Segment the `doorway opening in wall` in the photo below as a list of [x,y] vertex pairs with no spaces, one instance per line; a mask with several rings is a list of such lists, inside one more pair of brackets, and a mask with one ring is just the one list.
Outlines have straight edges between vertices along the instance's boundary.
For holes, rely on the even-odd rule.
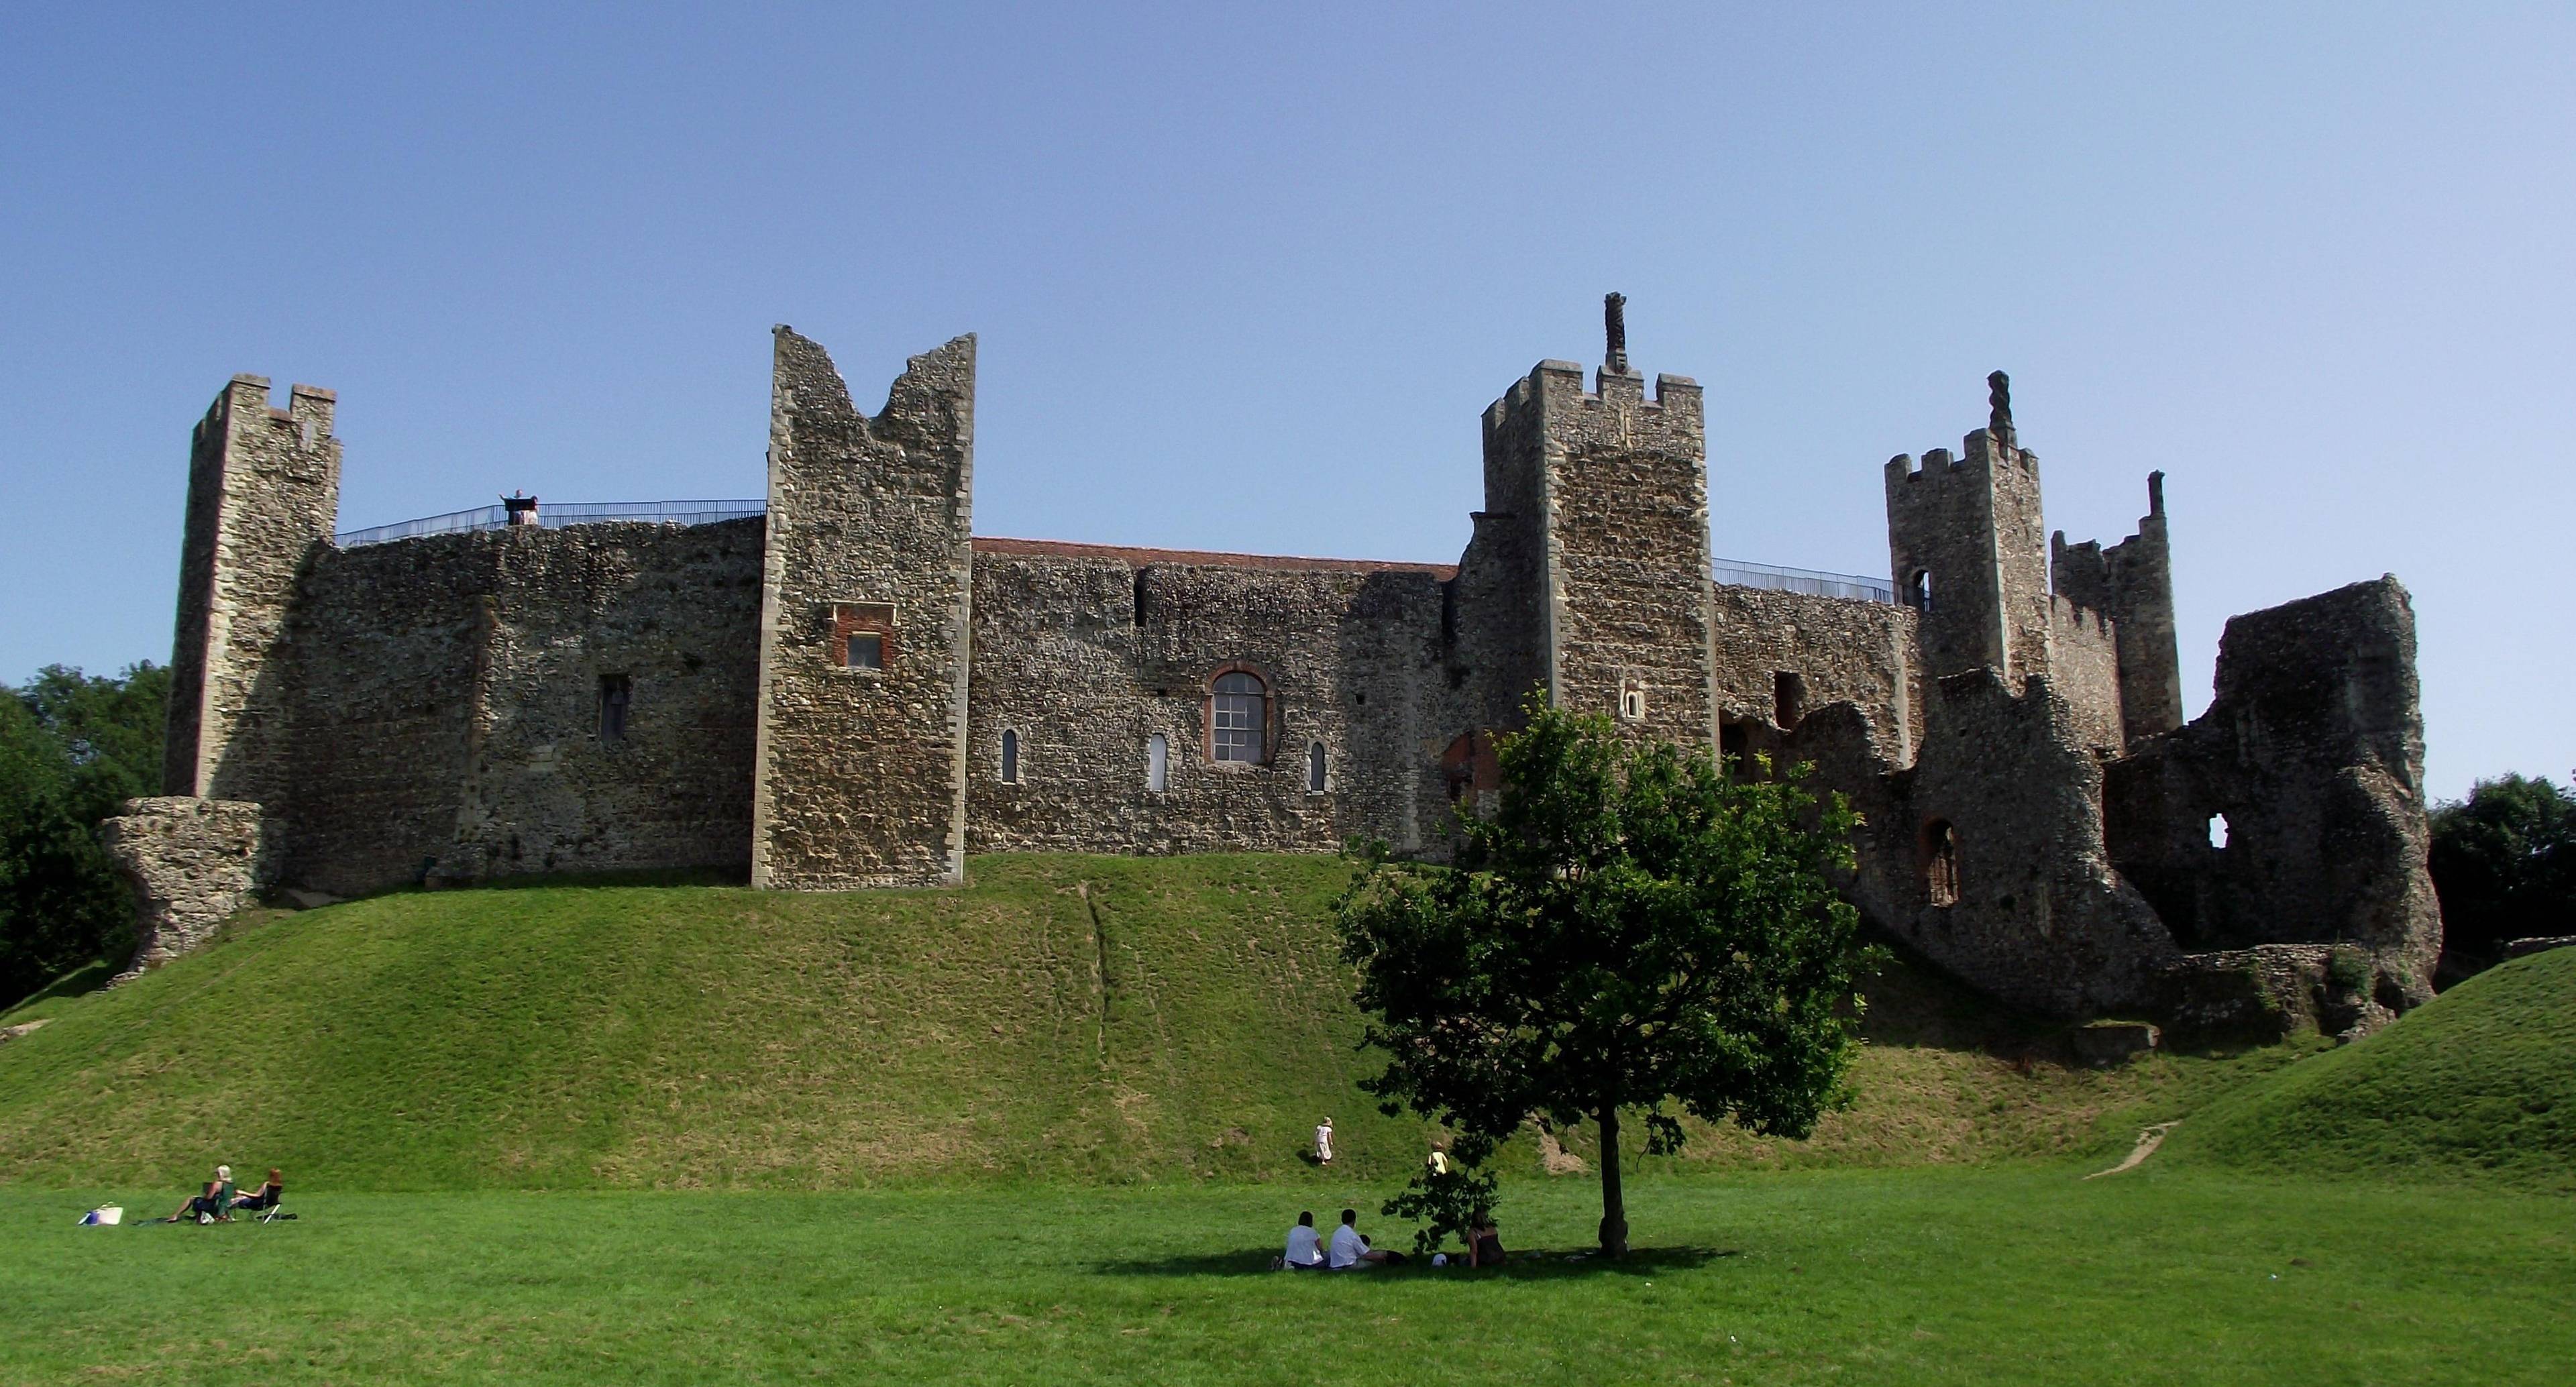
[[1147,753],[1148,791],[1159,793],[1168,789],[1168,739],[1165,734],[1155,733],[1148,738]]
[[1937,907],[1955,906],[1960,898],[1959,840],[1956,830],[1946,821],[1936,819],[1925,823],[1922,839],[1923,879],[1928,904]]
[[2225,813],[2214,813],[2207,819],[2206,828],[2208,846],[2214,849],[2223,850],[2230,845],[2231,828]]
[[1750,769],[1748,762],[1749,734],[1743,719],[1721,718],[1719,745],[1722,767],[1735,775],[1746,775]]
[[1803,717],[1807,699],[1807,690],[1802,674],[1791,671],[1777,671],[1775,675],[1775,722],[1784,732],[1793,730]]
[[1014,729],[1004,729],[1000,742],[1000,766],[999,777],[1002,782],[1015,784],[1019,782],[1019,734]]
[[617,742],[625,739],[632,694],[631,677],[625,674],[604,674],[599,677],[598,718],[598,738],[604,742]]

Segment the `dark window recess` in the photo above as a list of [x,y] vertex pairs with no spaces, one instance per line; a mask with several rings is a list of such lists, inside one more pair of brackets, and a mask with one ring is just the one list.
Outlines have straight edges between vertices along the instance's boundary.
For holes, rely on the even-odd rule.
[[1775,723],[1785,731],[1793,729],[1803,717],[1806,708],[1807,694],[1805,682],[1801,674],[1789,671],[1777,671],[1775,675]]
[[603,741],[621,741],[625,739],[632,697],[631,678],[625,674],[604,674],[599,677],[599,703],[598,736]]
[[1919,612],[1929,614],[1932,610],[1931,575],[1925,570],[1918,570],[1908,579],[1905,596],[1905,604],[1914,608]]
[[1732,768],[1739,775],[1748,769],[1742,764],[1749,749],[1749,735],[1745,724],[1738,720],[1729,719],[1722,721],[1720,729],[1720,750],[1722,757],[1733,758],[1738,764]]
[[1321,794],[1326,791],[1327,777],[1326,747],[1319,739],[1309,744],[1308,755],[1308,793]]
[[1925,888],[1929,904],[1938,907],[1955,906],[1960,898],[1959,838],[1956,830],[1945,821],[1935,820],[1925,824],[1923,839]]
[[1252,764],[1265,758],[1266,688],[1260,679],[1248,673],[1236,672],[1220,676],[1214,683],[1211,712],[1211,750],[1214,761]]
[[850,668],[883,669],[883,637],[877,634],[859,633],[847,636],[845,665]]
[[1005,730],[1001,737],[1001,751],[1000,780],[1005,783],[1017,783],[1019,779],[1019,737],[1015,730]]

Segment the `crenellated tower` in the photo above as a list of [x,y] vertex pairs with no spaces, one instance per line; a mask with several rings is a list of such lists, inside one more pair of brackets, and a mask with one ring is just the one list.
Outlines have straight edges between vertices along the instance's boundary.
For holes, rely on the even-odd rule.
[[2052,536],[2052,582],[2056,594],[2108,617],[2114,630],[2124,735],[2129,744],[2182,727],[2183,709],[2162,471],[2149,474],[2149,506],[2134,535],[2106,549],[2097,540],[2069,545],[2062,530]]
[[1605,301],[1607,352],[1589,392],[1575,363],[1544,360],[1483,415],[1486,504],[1460,580],[1483,598],[1482,624],[1514,632],[1490,639],[1485,719],[1505,725],[1530,682],[1542,682],[1560,707],[1613,715],[1637,734],[1699,747],[1715,743],[1715,704],[1710,656],[1710,557],[1702,391],[1691,378],[1662,374],[1650,396],[1625,351],[1624,298],[1614,294]]
[[806,889],[958,883],[964,878],[975,339],[968,334],[911,360],[874,418],[860,412],[824,348],[781,325],[775,332],[773,407],[762,597],[753,807],[752,885]]
[[1939,448],[1925,454],[1919,467],[1907,454],[1893,458],[1884,466],[1892,569],[1900,600],[1918,610],[1926,676],[1937,678],[1981,668],[1994,668],[2016,689],[2027,676],[2049,673],[2051,612],[2037,455],[2018,446],[2011,415],[2008,377],[2000,371],[1990,374],[1990,424],[1963,439],[1964,457]]
[[271,407],[271,382],[262,376],[235,375],[193,431],[165,752],[164,793],[257,803],[278,810],[288,794],[288,619],[299,580],[316,549],[330,543],[336,518],[342,444],[332,433],[335,395],[316,386],[293,385],[286,409]]

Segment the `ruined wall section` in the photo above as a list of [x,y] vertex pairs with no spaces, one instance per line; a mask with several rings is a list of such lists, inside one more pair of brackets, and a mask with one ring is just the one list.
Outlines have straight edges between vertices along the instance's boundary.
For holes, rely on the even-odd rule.
[[[968,335],[909,361],[878,416],[863,415],[822,347],[781,326],[776,343],[761,635],[751,872],[753,885],[813,889],[957,883],[963,876],[972,576],[971,517],[975,343]],[[853,639],[875,643],[881,667],[852,662]]]
[[1485,410],[1481,423],[1485,508],[1472,514],[1474,529],[1446,594],[1443,620],[1444,664],[1460,705],[1451,737],[1465,736],[1477,729],[1515,726],[1521,706],[1533,687],[1553,690],[1551,652],[1554,637],[1547,597],[1547,497],[1541,461],[1546,451],[1538,393],[1541,377],[1551,371],[1575,371],[1579,389],[1579,368],[1567,363],[1546,361]]
[[2051,578],[2054,592],[2072,602],[2108,616],[2118,636],[2117,659],[2125,744],[2174,730],[2183,724],[2183,696],[2176,638],[2168,526],[2164,508],[2161,471],[2149,476],[2149,510],[2132,536],[2106,549],[2097,540],[2068,545],[2062,531],[2051,537]]
[[[1992,670],[1978,670],[1937,681],[1922,751],[1904,787],[1905,822],[1916,840],[1910,874],[1890,923],[1915,947],[1991,995],[2051,1014],[2071,1016],[2149,1004],[2176,951],[2172,938],[2147,901],[2114,871],[2104,845],[2103,770],[2070,705],[2044,678],[2030,680],[2017,697]],[[1942,890],[1944,836],[1954,868]],[[1881,846],[1882,871],[1895,866]]]
[[1902,606],[1722,584],[1713,586],[1712,648],[1722,743],[1737,754],[1776,753],[1805,717],[1838,703],[1852,704],[1865,714],[1879,759],[1891,766],[1910,765],[1921,731],[1916,612]]
[[748,870],[762,522],[754,519],[699,526],[614,523],[435,536],[323,553],[307,578],[297,616],[297,809],[288,839],[287,881],[345,895],[408,882],[466,882],[528,874],[670,869]]
[[307,384],[290,388],[288,409],[272,409],[266,377],[234,376],[193,432],[163,780],[168,794],[253,802],[283,812],[292,784],[286,757],[293,733],[287,675],[288,618],[299,578],[313,553],[329,544],[337,512],[341,444],[332,434],[334,395]]
[[[1166,853],[1210,850],[1332,851],[1353,835],[1379,836],[1400,847],[1419,846],[1436,754],[1422,712],[1427,691],[1446,687],[1438,662],[1442,593],[1438,574],[1427,566],[1278,568],[986,552],[976,556],[975,655],[968,735],[970,840],[976,849]],[[1212,681],[1230,670],[1253,674],[1267,691],[1262,760],[1247,764],[1215,760],[1208,737]],[[1149,742],[1159,734],[1167,751],[1163,788],[1149,785]],[[1002,735],[1016,733],[1016,783],[1003,780]],[[1324,749],[1325,785],[1312,789],[1310,755]]]
[[2111,770],[2106,811],[2111,853],[2192,948],[2239,948],[2263,944],[2354,943],[2377,957],[2383,1004],[2396,1012],[2427,999],[2441,943],[2441,920],[2429,873],[2414,623],[2409,595],[2391,576],[2230,619],[2222,638],[2213,703],[2204,715],[2178,731],[2149,741]]

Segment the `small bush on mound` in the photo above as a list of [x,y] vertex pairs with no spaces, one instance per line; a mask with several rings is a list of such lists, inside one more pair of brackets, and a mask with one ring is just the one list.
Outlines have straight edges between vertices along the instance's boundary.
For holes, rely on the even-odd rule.
[[2576,948],[2513,960],[2468,981],[2366,1040],[2308,1059],[2217,1102],[2179,1127],[2167,1148],[2170,1158],[2249,1168],[2348,1173],[2490,1178],[2543,1189],[2576,1191]]

